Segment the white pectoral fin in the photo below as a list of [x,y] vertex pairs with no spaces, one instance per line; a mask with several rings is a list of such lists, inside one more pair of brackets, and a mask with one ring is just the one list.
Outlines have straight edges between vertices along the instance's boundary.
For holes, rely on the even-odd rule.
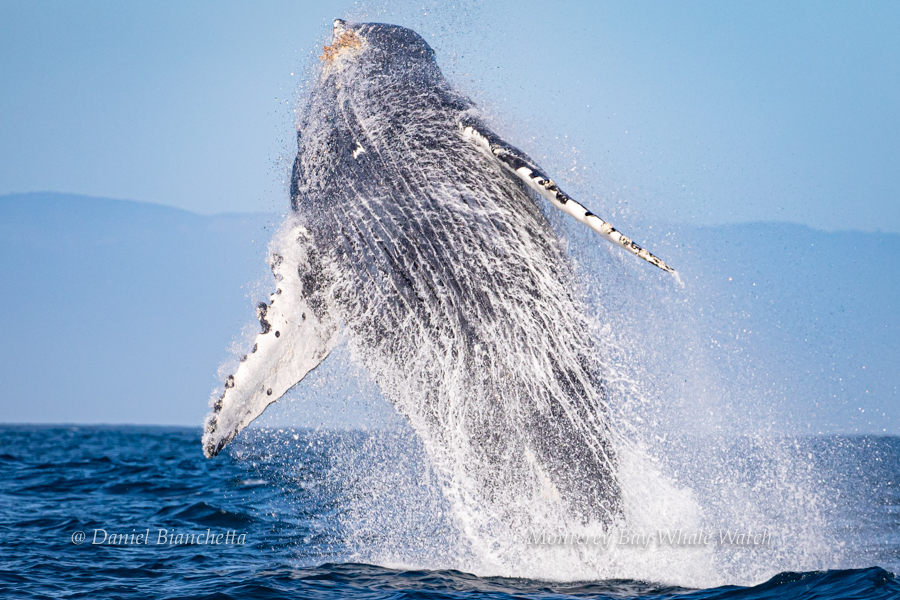
[[538,194],[552,203],[555,207],[579,221],[615,245],[621,247],[665,271],[674,274],[674,270],[663,261],[638,245],[615,229],[612,225],[591,212],[582,205],[567,195],[523,152],[507,143],[474,118],[466,117],[457,122],[463,136],[517,177]]
[[236,435],[323,361],[337,342],[339,326],[329,313],[315,282],[316,275],[308,256],[308,248],[304,243],[305,230],[300,227],[282,233],[283,241],[300,245],[283,253],[274,252],[271,263],[277,286],[268,303],[259,303],[257,311],[262,330],[255,339],[252,351],[243,357],[235,373],[226,378],[224,393],[211,401],[213,411],[206,418],[202,443],[204,454],[209,458],[216,456]]

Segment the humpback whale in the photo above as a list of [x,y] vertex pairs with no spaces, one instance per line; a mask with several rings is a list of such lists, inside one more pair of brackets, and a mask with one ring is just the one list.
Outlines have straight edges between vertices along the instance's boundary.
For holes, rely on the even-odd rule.
[[452,490],[463,502],[496,507],[505,518],[522,521],[516,505],[502,498],[548,498],[583,522],[611,523],[620,514],[621,506],[602,365],[570,259],[540,206],[542,197],[619,247],[668,272],[672,269],[563,192],[528,155],[503,140],[483,123],[473,102],[454,89],[442,75],[431,47],[415,31],[394,25],[336,21],[331,46],[324,46],[321,68],[298,119],[298,150],[291,175],[291,210],[272,242],[270,262],[276,290],[257,309],[261,330],[248,354],[224,383],[224,392],[213,396],[202,442],[206,457],[216,456],[236,435],[326,358],[343,332],[382,392],[409,421]]

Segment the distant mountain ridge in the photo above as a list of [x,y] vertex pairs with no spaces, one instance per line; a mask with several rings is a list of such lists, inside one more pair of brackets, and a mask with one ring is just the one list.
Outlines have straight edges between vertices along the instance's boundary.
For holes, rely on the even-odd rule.
[[228,345],[253,312],[246,286],[266,275],[265,256],[273,214],[229,214],[203,216],[168,206],[74,195],[45,193],[0,196],[0,275],[6,291],[0,301],[0,336],[5,340],[0,355],[3,376],[0,380],[0,422],[37,422],[140,423],[199,425],[206,411],[205,400],[217,382],[216,369]]
[[683,278],[695,286],[694,315],[709,326],[708,336],[720,354],[742,357],[719,365],[725,375],[748,387],[767,388],[766,396],[797,417],[797,424],[814,424],[806,432],[900,433],[900,245],[900,234],[845,231],[825,232],[789,223],[756,223],[709,227],[674,227],[672,237],[679,240],[678,247],[665,250],[682,269]]
[[[217,384],[216,370],[242,326],[252,325],[254,299],[269,292],[266,246],[281,217],[264,213],[203,216],[168,206],[65,194],[36,193],[0,196],[0,277],[5,291],[0,297],[0,422],[141,423],[199,425],[206,410],[205,399]],[[741,353],[740,373],[727,363],[719,367],[740,385],[757,386],[773,380],[784,390],[787,411],[811,414],[818,426],[831,431],[900,433],[900,401],[897,368],[900,363],[899,234],[849,232],[825,233],[794,224],[768,223],[708,227],[672,226],[668,236],[647,244],[679,269],[693,296],[676,318],[694,320],[696,333],[723,354]]]

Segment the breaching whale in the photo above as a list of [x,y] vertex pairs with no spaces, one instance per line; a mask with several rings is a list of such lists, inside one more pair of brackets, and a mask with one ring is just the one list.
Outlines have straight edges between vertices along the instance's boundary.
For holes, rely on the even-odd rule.
[[527,155],[499,137],[480,120],[473,103],[450,86],[437,66],[433,50],[417,33],[396,25],[335,21],[332,44],[323,48],[322,67],[298,120],[298,150],[291,178],[291,211],[270,246],[275,292],[257,310],[262,329],[249,352],[212,401],[202,442],[205,455],[212,458],[243,429],[326,358],[343,331],[383,393],[408,420],[459,498],[479,505],[494,504],[512,520],[519,518],[504,495],[548,497],[585,522],[610,523],[620,511],[615,452],[610,435],[602,367],[569,258],[539,205],[541,197],[622,248],[667,271],[672,269],[564,193]]

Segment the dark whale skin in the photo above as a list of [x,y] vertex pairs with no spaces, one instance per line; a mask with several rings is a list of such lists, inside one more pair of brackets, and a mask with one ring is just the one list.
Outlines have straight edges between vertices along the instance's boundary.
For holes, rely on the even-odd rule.
[[291,176],[291,210],[270,246],[275,291],[256,310],[262,330],[211,403],[201,444],[206,457],[216,456],[236,435],[323,361],[345,332],[352,355],[364,364],[386,398],[403,414],[421,439],[460,518],[478,539],[497,539],[496,527],[521,530],[544,522],[551,512],[571,521],[608,527],[622,516],[615,431],[611,428],[603,375],[608,372],[595,342],[596,325],[589,317],[569,257],[541,209],[543,198],[616,244],[663,269],[668,267],[562,192],[529,157],[497,136],[481,121],[473,103],[453,89],[439,70],[431,47],[413,30],[386,24],[349,24],[339,20],[298,120],[298,151]]
[[450,86],[435,63],[434,52],[417,33],[401,27],[383,24],[337,25],[361,41],[326,63],[299,120],[298,149],[291,181],[291,206],[313,236],[317,266],[305,292],[322,297],[349,330],[356,349],[382,389],[438,455],[438,463],[453,462],[453,453],[464,447],[465,465],[448,466],[471,478],[489,503],[515,487],[528,486],[526,472],[537,470],[550,479],[571,512],[582,520],[609,522],[619,513],[619,490],[600,365],[570,261],[531,192],[498,164],[461,136],[460,122],[477,118],[473,104]]

